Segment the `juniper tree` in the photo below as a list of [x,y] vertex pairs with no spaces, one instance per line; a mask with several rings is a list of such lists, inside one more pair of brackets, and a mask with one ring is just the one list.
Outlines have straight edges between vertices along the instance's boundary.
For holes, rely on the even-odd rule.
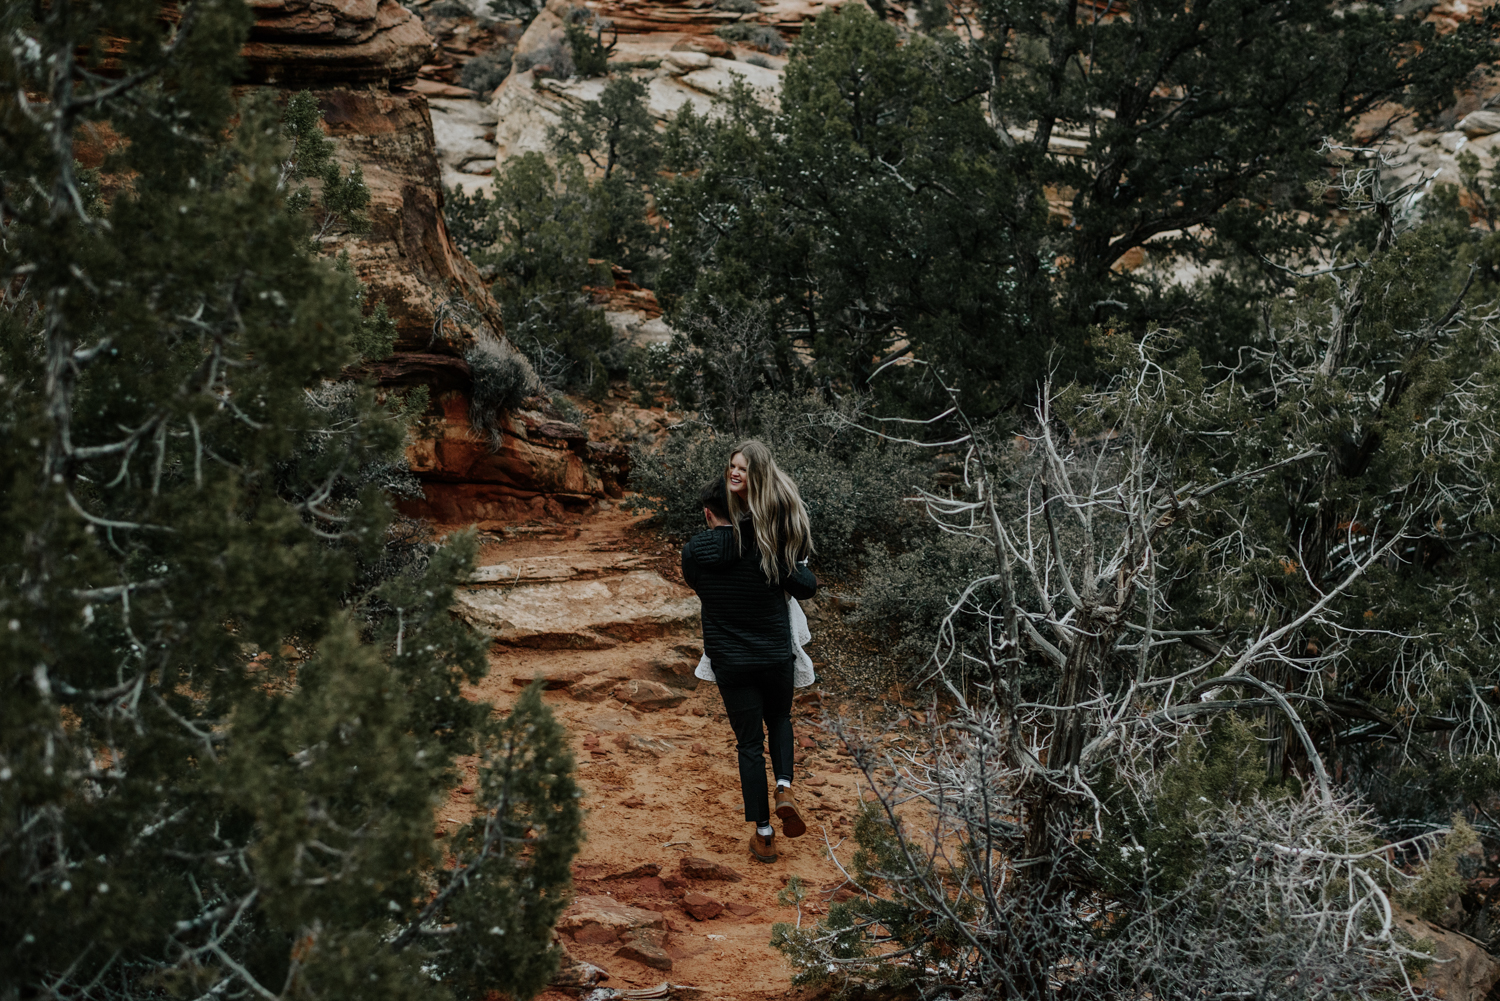
[[[1254,326],[1252,303],[1270,278],[1263,255],[1284,263],[1322,239],[1330,210],[1307,183],[1327,181],[1326,139],[1345,141],[1364,113],[1398,105],[1428,117],[1493,53],[1494,13],[1485,13],[1446,36],[1383,5],[1290,0],[1208,0],[1115,5],[987,0],[962,11],[977,30],[908,37],[858,7],[826,12],[799,38],[774,114],[741,97],[713,121],[687,116],[668,141],[681,182],[661,199],[672,228],[672,261],[660,291],[694,301],[764,281],[782,333],[812,349],[819,378],[836,389],[866,391],[880,365],[913,356],[945,367],[979,413],[1031,398],[1047,358],[1068,375],[1087,374],[1097,329],[1139,333],[1163,323],[1189,330],[1204,355],[1234,348]],[[1192,263],[1211,276],[1191,296],[1168,278],[1176,262]],[[917,380],[905,393],[937,391],[921,365],[895,374]],[[1144,251],[1162,271],[1125,269]]]
[[[1048,393],[1021,441],[995,425],[959,420],[965,476],[953,489],[922,492],[927,512],[945,531],[977,542],[984,566],[950,591],[922,677],[946,691],[955,710],[932,746],[889,756],[857,746],[854,756],[880,794],[876,815],[857,828],[856,881],[870,896],[831,914],[823,927],[779,939],[811,978],[841,966],[856,978],[912,977],[1029,995],[1063,979],[1074,997],[1224,993],[1287,997],[1403,991],[1411,943],[1391,919],[1391,890],[1426,908],[1458,886],[1452,860],[1472,831],[1421,864],[1456,813],[1494,842],[1493,794],[1500,777],[1500,679],[1496,643],[1496,443],[1490,420],[1500,396],[1494,307],[1454,248],[1476,249],[1439,218],[1417,225],[1360,151],[1338,185],[1348,208],[1373,214],[1375,241],[1298,276],[1293,293],[1267,304],[1265,326],[1233,368],[1208,366],[1171,331],[1105,339],[1110,381]],[[1492,936],[1480,906],[1460,931]]]
[[[317,255],[314,238],[332,214],[355,215],[367,195],[358,177],[330,163],[308,98],[294,99],[286,116],[265,93],[235,101],[230,87],[251,14],[239,0],[197,0],[165,19],[156,0],[9,4],[0,18],[0,406],[0,758],[0,996],[445,997],[498,989],[530,995],[545,977],[548,930],[578,831],[569,758],[545,709],[526,705],[504,726],[460,690],[485,670],[483,644],[448,614],[452,588],[474,558],[471,538],[436,547],[393,519],[388,495],[416,488],[405,468],[402,407],[337,376],[360,359],[390,351],[390,321],[371,311],[349,269]],[[458,869],[444,872],[432,811],[463,752],[487,757],[482,782],[505,836],[497,845],[453,845]],[[520,725],[540,749],[520,761],[494,754]],[[99,170],[80,170],[73,149],[85,137],[109,150]],[[310,199],[298,177],[322,176],[330,196]],[[446,886],[478,866],[485,877]],[[513,922],[517,900],[531,917]]]

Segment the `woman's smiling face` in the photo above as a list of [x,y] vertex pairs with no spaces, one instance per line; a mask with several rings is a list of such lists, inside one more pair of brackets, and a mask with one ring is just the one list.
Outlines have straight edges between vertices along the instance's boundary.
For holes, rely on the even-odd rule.
[[742,453],[735,453],[730,460],[727,481],[727,486],[730,492],[741,498],[745,497],[748,491],[748,464]]

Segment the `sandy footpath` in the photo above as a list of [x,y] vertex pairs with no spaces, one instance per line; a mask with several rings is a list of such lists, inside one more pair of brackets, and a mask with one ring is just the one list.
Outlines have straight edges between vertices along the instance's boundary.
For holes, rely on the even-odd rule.
[[[776,837],[780,860],[765,866],[748,855],[749,824],[743,822],[732,736],[716,687],[690,677],[702,648],[695,595],[681,583],[676,549],[639,530],[639,520],[610,510],[569,525],[521,527],[486,536],[475,584],[460,594],[460,612],[500,639],[491,649],[491,674],[467,693],[506,711],[526,684],[540,676],[548,686],[543,698],[571,732],[587,813],[585,842],[574,864],[575,902],[558,926],[569,955],[608,973],[601,985],[625,990],[668,982],[701,988],[709,998],[792,998],[806,994],[791,986],[791,969],[769,943],[773,922],[798,922],[798,909],[778,905],[777,897],[791,875],[799,876],[812,891],[801,907],[803,923],[815,920],[846,881],[827,851],[831,844],[846,865],[852,852],[851,827],[862,780],[823,723],[817,688],[801,691],[793,714],[799,761],[796,790],[810,830],[798,840]],[[473,813],[471,783],[452,791],[446,807],[438,810],[439,830],[450,830]],[[553,1001],[578,994],[555,989],[542,996]]]

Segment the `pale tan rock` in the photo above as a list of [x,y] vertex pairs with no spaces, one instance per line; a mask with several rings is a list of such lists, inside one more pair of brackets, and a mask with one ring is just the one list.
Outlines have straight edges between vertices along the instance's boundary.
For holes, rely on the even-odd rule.
[[1433,991],[1445,1001],[1483,1001],[1500,981],[1500,961],[1468,937],[1440,927],[1399,908],[1394,908],[1395,927],[1406,932],[1420,943],[1424,940],[1429,944],[1427,951],[1437,960],[1428,966],[1419,985]]
[[699,602],[694,594],[651,571],[633,571],[618,576],[594,580],[568,581],[510,588],[467,590],[458,593],[456,610],[461,617],[490,634],[498,642],[529,647],[602,649],[626,640],[697,628],[699,620]]
[[565,26],[560,13],[551,4],[539,12],[517,42],[512,58],[528,55],[551,45],[561,45],[565,40]]
[[413,80],[434,44],[421,22],[394,0],[379,0],[378,7],[367,0],[315,0],[302,9],[288,2],[257,9],[257,21],[242,52],[251,80],[285,87],[372,83]]
[[575,899],[558,920],[556,928],[576,941],[598,944],[621,940],[630,933],[642,929],[665,930],[665,917],[659,912],[625,905],[606,895],[581,895]]
[[664,66],[670,67],[669,71],[676,75],[710,67],[711,56],[702,52],[688,51],[671,51],[664,60]]
[[756,90],[762,101],[770,108],[780,103],[775,95],[779,92],[781,74],[775,70],[736,61],[712,58],[708,67],[688,73],[679,78],[681,83],[710,96],[727,97],[736,84],[743,83]]
[[470,583],[508,585],[520,583],[559,581],[570,579],[583,575],[596,575],[604,572],[638,569],[649,562],[646,558],[634,554],[604,552],[518,558],[499,564],[477,568],[470,576]]
[[1494,109],[1482,109],[1470,113],[1457,123],[1457,129],[1463,132],[1470,140],[1500,132],[1500,110]]

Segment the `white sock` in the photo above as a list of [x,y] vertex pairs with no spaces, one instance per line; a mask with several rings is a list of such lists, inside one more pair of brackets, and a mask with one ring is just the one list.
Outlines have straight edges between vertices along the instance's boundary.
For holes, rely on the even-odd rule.
[[763,837],[768,837],[773,836],[774,832],[773,828],[768,823],[763,825],[757,825],[757,834]]
[[778,789],[783,788],[791,788],[791,781],[786,779],[777,779],[776,785]]

